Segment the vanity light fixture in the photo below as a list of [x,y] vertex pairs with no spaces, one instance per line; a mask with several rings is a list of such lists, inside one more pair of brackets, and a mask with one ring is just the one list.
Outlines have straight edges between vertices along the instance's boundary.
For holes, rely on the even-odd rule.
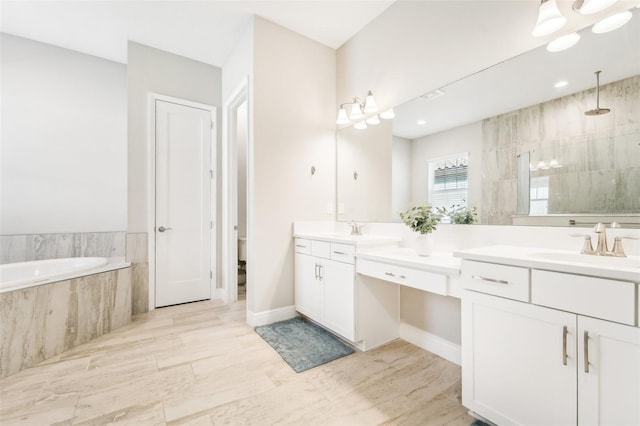
[[549,165],[545,162],[541,160],[542,161],[539,161],[537,165],[537,169],[542,170],[544,170],[549,169]]
[[385,119],[391,119],[395,118],[395,114],[392,108],[381,113],[380,114],[380,118]]
[[371,125],[376,125],[380,124],[380,120],[377,114],[370,117],[365,120],[366,124]]
[[559,52],[567,49],[575,45],[579,41],[581,36],[578,33],[574,32],[569,34],[564,35],[550,42],[546,47],[547,51],[552,52]]
[[567,86],[568,84],[569,83],[565,80],[561,80],[563,81],[558,81],[558,82],[554,84],[554,88],[562,88]]
[[423,119],[421,119],[417,121],[418,126],[419,125],[423,125],[426,124],[426,121]]
[[576,0],[572,5],[573,10],[581,14],[593,14],[601,11],[613,5],[618,0]]
[[630,20],[633,14],[628,10],[623,12],[617,13],[601,20],[593,25],[592,32],[598,34],[609,32],[617,29],[623,26]]
[[538,18],[535,26],[531,34],[535,37],[542,37],[553,33],[559,30],[566,24],[567,20],[560,12],[558,8],[555,0],[541,0],[541,3],[539,7]]
[[[352,102],[340,104],[336,124],[342,125],[347,124],[353,121],[357,121],[363,118],[367,114],[375,113],[378,109],[375,99],[371,90],[369,90],[364,103],[358,98],[354,96]],[[345,108],[346,105],[350,105],[350,110],[348,114]]]
[[560,168],[563,166],[556,160],[558,159],[552,158],[549,163],[548,166],[551,168]]

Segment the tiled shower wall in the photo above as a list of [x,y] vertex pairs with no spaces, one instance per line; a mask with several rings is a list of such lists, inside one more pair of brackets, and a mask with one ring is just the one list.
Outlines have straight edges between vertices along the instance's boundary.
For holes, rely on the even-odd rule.
[[75,257],[125,257],[125,232],[102,232],[98,233],[63,233],[16,235],[0,235],[0,264],[28,261]]
[[637,192],[640,185],[640,146],[638,142],[640,133],[640,76],[635,76],[601,87],[600,108],[611,108],[611,113],[599,116],[585,116],[585,111],[595,108],[595,89],[589,90],[483,120],[482,214],[481,224],[511,224],[516,207],[517,167],[516,155],[529,151],[534,166],[541,160],[557,159],[564,167],[532,172],[531,177],[549,175],[549,213],[636,213],[640,211],[640,199]]
[[132,305],[133,315],[149,311],[149,277],[148,254],[148,233],[128,233],[126,239],[126,261],[131,262],[132,278]]

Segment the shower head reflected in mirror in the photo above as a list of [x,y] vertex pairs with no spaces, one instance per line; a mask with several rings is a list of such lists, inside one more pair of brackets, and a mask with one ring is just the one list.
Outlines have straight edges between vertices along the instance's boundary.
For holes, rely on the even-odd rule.
[[596,76],[596,82],[597,80],[596,89],[596,108],[591,110],[586,111],[584,114],[588,116],[604,115],[605,114],[609,113],[611,110],[608,108],[600,108],[599,105],[599,94],[600,88],[599,79],[599,75],[602,71],[597,71],[595,72]]

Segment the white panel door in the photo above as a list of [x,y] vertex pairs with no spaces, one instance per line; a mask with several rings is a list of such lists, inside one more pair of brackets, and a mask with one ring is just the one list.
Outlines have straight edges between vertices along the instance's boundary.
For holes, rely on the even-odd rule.
[[[578,316],[578,425],[640,425],[640,328],[623,325],[591,318]],[[588,360],[588,372],[585,364]]]
[[157,100],[156,105],[156,248],[155,303],[157,307],[207,299],[211,297],[210,273],[211,183],[210,171],[212,115],[210,111],[174,103]]
[[576,315],[474,292],[464,291],[462,297],[462,365],[463,405],[499,425],[575,425],[577,418],[577,387],[575,345]]

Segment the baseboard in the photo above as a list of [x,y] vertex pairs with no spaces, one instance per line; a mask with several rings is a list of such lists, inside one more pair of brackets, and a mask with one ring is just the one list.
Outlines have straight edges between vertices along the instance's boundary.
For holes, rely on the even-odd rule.
[[272,310],[259,312],[255,313],[251,311],[247,311],[247,322],[252,327],[264,325],[293,318],[299,315],[296,310],[294,305],[289,306]]
[[406,323],[400,323],[399,330],[400,338],[430,352],[431,352],[458,365],[461,365],[461,346],[421,329]]

